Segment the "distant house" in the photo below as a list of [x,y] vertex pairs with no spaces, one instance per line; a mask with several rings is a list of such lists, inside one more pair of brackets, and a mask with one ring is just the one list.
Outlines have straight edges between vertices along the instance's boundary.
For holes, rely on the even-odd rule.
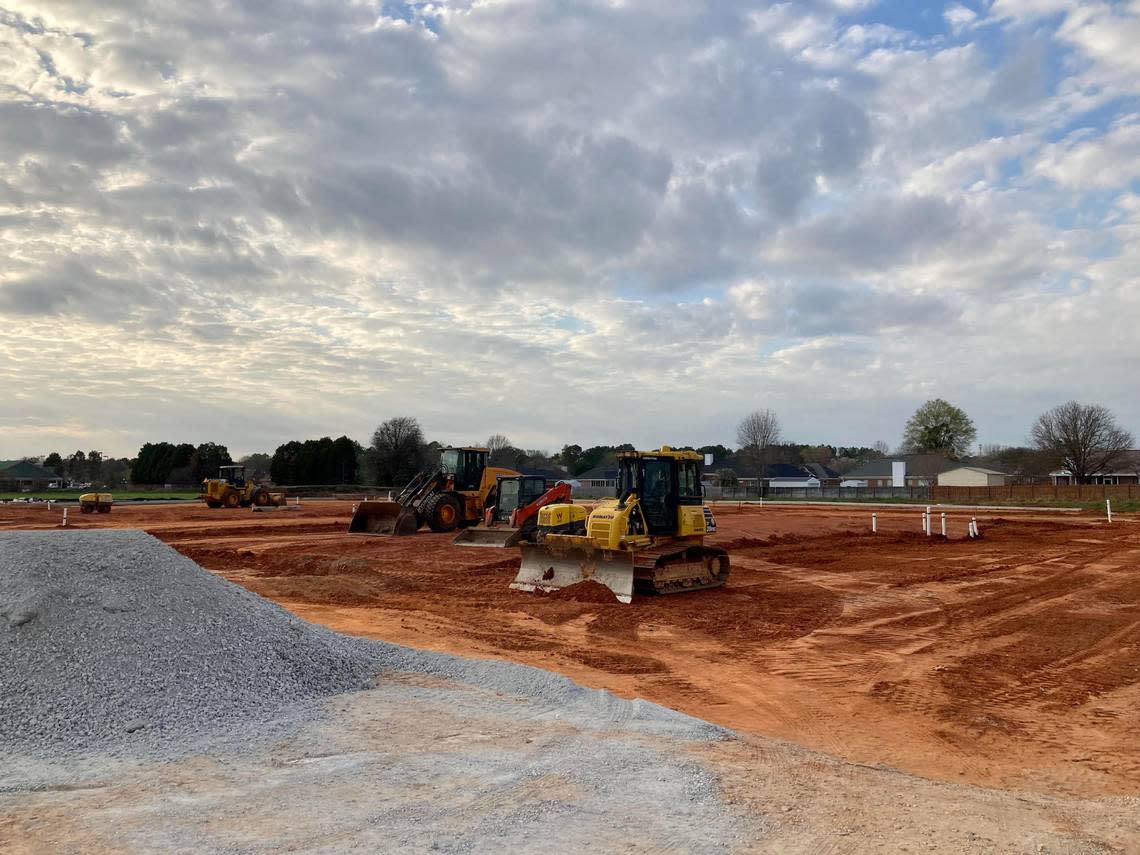
[[[929,486],[935,484],[940,473],[961,465],[937,454],[907,454],[870,460],[843,476],[842,487],[870,487],[875,488],[897,486]],[[902,485],[895,485],[895,468],[901,464]]]
[[[1086,479],[1085,483],[1092,484],[1115,485],[1140,484],[1140,450],[1132,450],[1123,459],[1111,467],[1111,471],[1095,474]],[[1048,473],[1052,483],[1056,485],[1068,485],[1076,483],[1070,472],[1064,468]]]
[[[840,481],[839,473],[818,464],[798,464],[774,463],[765,465],[763,481],[766,489],[777,488],[818,488],[822,486],[837,486]],[[708,487],[720,487],[720,473],[727,469],[736,475],[736,487],[741,491],[755,491],[758,480],[754,469],[746,473],[740,471],[737,465],[722,460],[705,467],[702,474],[702,484]]]
[[548,468],[519,467],[517,471],[522,475],[527,476],[544,478],[547,485],[549,487],[560,481],[570,479],[568,472],[562,469]]
[[804,465],[795,464],[777,463],[764,465],[764,483],[766,488],[817,488],[821,487],[821,481],[808,469]]
[[33,490],[45,489],[51,486],[57,486],[60,480],[56,474],[34,463],[26,461],[0,461],[0,489],[10,491]]
[[575,477],[584,489],[595,490],[615,490],[618,474],[618,470],[616,466],[598,466]]
[[937,486],[979,487],[1004,486],[1009,483],[1009,477],[1007,473],[979,466],[961,466],[939,473],[937,477]]
[[821,486],[826,487],[832,487],[839,486],[843,476],[834,470],[821,464],[815,463],[805,463],[802,467],[809,471],[814,477],[820,481]]

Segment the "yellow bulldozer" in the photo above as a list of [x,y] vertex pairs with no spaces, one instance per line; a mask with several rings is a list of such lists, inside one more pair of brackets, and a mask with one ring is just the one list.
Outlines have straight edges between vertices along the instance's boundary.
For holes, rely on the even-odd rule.
[[586,534],[561,534],[557,515],[573,505],[550,505],[539,511],[537,543],[521,543],[522,563],[511,589],[552,591],[591,579],[611,589],[621,603],[631,603],[633,592],[667,594],[723,586],[729,576],[729,556],[724,550],[703,544],[705,536],[716,531],[712,510],[704,503],[701,482],[702,454],[675,450],[665,446],[653,451],[622,452],[619,456],[617,496],[600,500],[586,518]]
[[274,491],[245,477],[245,465],[228,465],[219,467],[219,474],[216,479],[204,479],[201,493],[198,498],[203,499],[209,508],[232,508],[258,506],[283,506],[286,502],[286,494],[281,491]]
[[411,535],[425,524],[434,532],[450,532],[459,527],[474,525],[482,520],[486,509],[496,504],[496,490],[498,477],[517,477],[520,473],[505,468],[488,466],[488,449],[476,447],[442,449],[439,464],[419,472],[392,501],[363,500],[356,507],[349,525],[349,533],[377,535]]

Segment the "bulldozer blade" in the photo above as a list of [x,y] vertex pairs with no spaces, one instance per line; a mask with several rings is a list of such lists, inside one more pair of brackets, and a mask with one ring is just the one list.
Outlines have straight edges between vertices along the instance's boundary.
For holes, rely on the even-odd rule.
[[418,527],[415,511],[407,508],[396,502],[386,501],[362,501],[357,505],[348,529],[349,533],[385,536],[414,534]]
[[609,588],[620,602],[627,604],[631,603],[634,578],[633,562],[631,553],[605,551],[589,546],[552,545],[548,542],[536,545],[520,543],[522,554],[521,566],[514,582],[509,585],[512,589],[531,592],[538,590],[549,592],[570,586],[583,581],[595,581]]
[[471,547],[507,548],[517,545],[521,539],[523,531],[519,528],[495,527],[473,527],[464,529],[451,541],[455,545]]

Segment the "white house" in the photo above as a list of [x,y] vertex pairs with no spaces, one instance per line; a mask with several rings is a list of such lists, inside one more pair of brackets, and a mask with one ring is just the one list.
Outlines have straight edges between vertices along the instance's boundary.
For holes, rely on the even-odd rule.
[[1007,474],[995,470],[976,466],[962,466],[939,473],[937,479],[937,486],[974,487],[1004,486],[1009,483]]

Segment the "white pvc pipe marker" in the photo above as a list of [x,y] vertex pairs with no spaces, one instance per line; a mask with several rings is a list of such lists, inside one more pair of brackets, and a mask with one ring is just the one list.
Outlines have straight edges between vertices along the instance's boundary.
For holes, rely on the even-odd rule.
[[63,515],[62,524],[65,528],[67,526],[68,514],[68,509],[65,507],[63,510]]
[[877,532],[877,513],[872,513],[872,520],[871,524],[872,532],[875,533]]
[[947,532],[946,513],[942,511],[941,516],[941,536],[946,537]]
[[1106,504],[1107,520],[1110,524],[1112,521],[1111,499],[1106,499]]

